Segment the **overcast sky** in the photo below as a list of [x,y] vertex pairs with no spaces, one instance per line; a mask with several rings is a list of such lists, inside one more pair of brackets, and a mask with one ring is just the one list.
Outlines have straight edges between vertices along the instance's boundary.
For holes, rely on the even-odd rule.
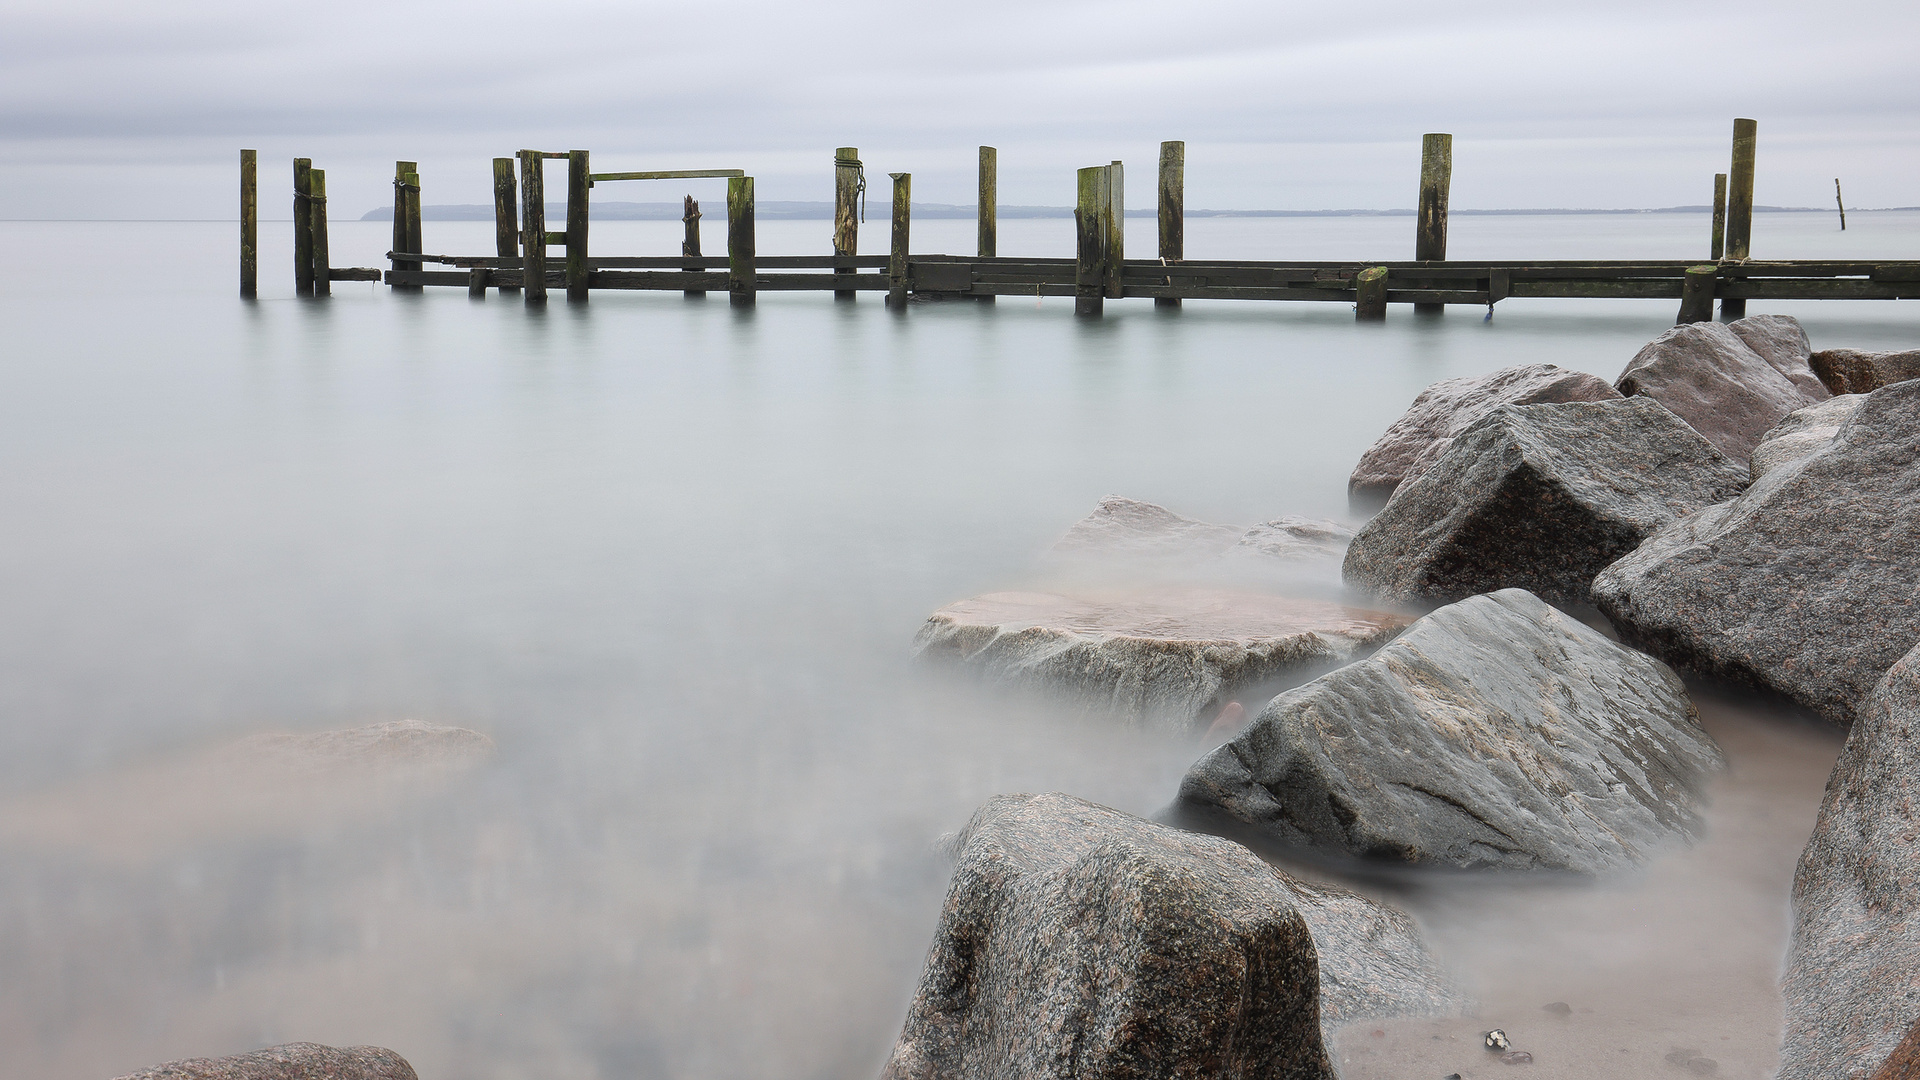
[[[1074,168],[1120,158],[1130,165],[1129,205],[1150,207],[1157,142],[1188,141],[1188,206],[1212,208],[1408,207],[1414,202],[1421,132],[1453,132],[1455,207],[1646,207],[1707,202],[1737,115],[1759,120],[1758,202],[1825,206],[1839,175],[1851,206],[1920,205],[1920,3],[1351,3],[758,3],[641,3],[355,0],[296,5],[257,0],[0,2],[0,217],[231,218],[239,147],[259,148],[266,195],[299,154],[326,168],[336,216],[353,216],[389,201],[393,159],[418,159],[427,203],[488,202],[488,159],[524,147],[593,150],[596,169],[741,167],[756,175],[760,199],[830,199],[833,147],[857,144],[881,192],[887,171],[913,172],[917,201],[971,203],[976,145],[999,146],[1002,203],[1071,204]],[[656,201],[677,198],[680,186],[631,184],[596,197]]]

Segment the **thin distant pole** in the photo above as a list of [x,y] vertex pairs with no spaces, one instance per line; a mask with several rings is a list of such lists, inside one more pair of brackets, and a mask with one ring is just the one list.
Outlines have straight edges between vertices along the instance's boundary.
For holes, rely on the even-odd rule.
[[1846,222],[1840,180],[1835,177],[1836,201],[1839,213],[1840,230],[1845,232],[1846,226]]

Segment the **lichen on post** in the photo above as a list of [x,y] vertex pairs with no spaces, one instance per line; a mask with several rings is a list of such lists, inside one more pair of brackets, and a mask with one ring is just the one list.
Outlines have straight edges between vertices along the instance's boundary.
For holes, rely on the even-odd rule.
[[[1451,133],[1428,133],[1423,138],[1421,176],[1419,188],[1415,261],[1444,261],[1446,257],[1451,168]],[[1414,310],[1418,313],[1442,313],[1445,304],[1430,303],[1415,303]]]

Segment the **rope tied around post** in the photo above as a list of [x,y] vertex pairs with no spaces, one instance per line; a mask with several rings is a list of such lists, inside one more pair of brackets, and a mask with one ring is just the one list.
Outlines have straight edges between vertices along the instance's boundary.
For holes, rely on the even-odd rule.
[[855,195],[859,202],[859,222],[865,223],[867,181],[864,172],[863,162],[857,157],[852,158],[836,156],[835,161],[836,167],[846,167],[856,170],[855,180],[856,184]]

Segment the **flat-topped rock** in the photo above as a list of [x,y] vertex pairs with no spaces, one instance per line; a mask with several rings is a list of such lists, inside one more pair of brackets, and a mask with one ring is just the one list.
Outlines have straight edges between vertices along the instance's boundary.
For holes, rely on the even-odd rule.
[[1180,800],[1187,805],[1218,809],[1279,843],[1371,859],[1472,869],[1616,872],[1638,865],[1664,844],[1691,837],[1698,825],[1696,787],[1720,762],[1719,750],[1702,730],[1680,679],[1665,664],[1615,643],[1522,590],[1507,590],[1439,608],[1371,656],[1276,697],[1238,737],[1197,761],[1181,784]]
[[1486,375],[1444,380],[1425,388],[1405,413],[1362,456],[1349,479],[1349,500],[1356,508],[1371,509],[1385,503],[1399,485],[1437,458],[1445,443],[1500,406],[1606,400],[1621,397],[1619,392],[1595,376],[1543,363],[1504,368]]
[[1789,413],[1826,396],[1803,389],[1729,327],[1712,321],[1674,326],[1641,350],[1614,383],[1627,396],[1647,396],[1667,407],[1729,457],[1745,464],[1763,436]]
[[1920,350],[1889,352],[1875,352],[1846,349],[1832,349],[1811,354],[1810,367],[1833,394],[1866,394],[1897,382],[1920,378]]
[[1353,531],[1336,522],[1300,517],[1282,517],[1249,527],[1206,522],[1184,517],[1160,505],[1118,496],[1109,496],[1087,517],[1076,523],[1047,553],[1048,562],[1128,568],[1203,567],[1222,559],[1293,561],[1338,559]]
[[1180,831],[1075,798],[1054,794],[998,796],[978,811],[960,837],[958,861],[923,976],[883,1075],[887,1080],[985,1078],[1247,1077],[1332,1080],[1322,1027],[1364,1017],[1458,1007],[1406,916],[1360,897],[1295,882],[1230,840]]
[[1769,472],[1737,499],[1706,508],[1665,527],[1596,577],[1592,596],[1626,640],[1680,667],[1785,695],[1838,724],[1847,725],[1885,671],[1920,639],[1920,380],[1877,389],[1817,450]]
[[1750,479],[1746,467],[1730,460],[1656,401],[1641,399],[1499,407],[1452,441],[1436,463],[1401,487],[1387,506],[1361,529],[1347,550],[1342,573],[1348,583],[1393,601],[1446,601],[1503,588],[1523,588],[1560,603],[1584,603],[1594,575],[1677,517],[1737,494]]
[[398,1053],[376,1046],[333,1047],[309,1042],[299,1042],[232,1056],[178,1060],[126,1075],[118,1080],[417,1080],[415,1071]]
[[926,660],[965,666],[1000,684],[1039,692],[1070,702],[1083,713],[1107,715],[1124,724],[1187,731],[1242,692],[1345,662],[1378,646],[1408,623],[1407,617],[1321,601],[1247,592],[1192,588],[1097,596],[1031,592],[992,593],[948,605],[931,615],[916,639],[917,653]]
[[[1902,1039],[1920,1020],[1920,839],[1920,649],[1914,649],[1889,670],[1854,723],[1831,776],[1813,833],[1797,867],[1793,890],[1794,930],[1783,987],[1785,1019],[1780,1076],[1804,1080],[1851,1080],[1871,1074],[1901,1048]],[[1908,1046],[1905,1056],[1912,1065],[1920,1056]]]
[[1751,475],[1756,481],[1767,473],[1806,457],[1832,441],[1841,427],[1866,400],[1864,395],[1844,394],[1798,410],[1790,414],[1770,431],[1756,448],[1751,459]]
[[1810,365],[1812,351],[1810,342],[1803,328],[1795,317],[1763,313],[1726,324],[1746,345],[1788,379],[1812,402],[1827,399],[1830,392]]

